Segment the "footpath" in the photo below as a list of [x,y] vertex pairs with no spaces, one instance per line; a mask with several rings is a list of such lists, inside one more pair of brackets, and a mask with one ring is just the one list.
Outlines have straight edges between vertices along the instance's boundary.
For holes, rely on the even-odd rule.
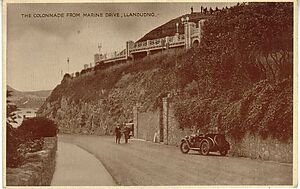
[[58,150],[56,156],[56,167],[54,175],[50,186],[112,186],[116,185],[116,184],[111,176],[99,160],[97,159],[91,154],[77,146],[72,144],[62,142],[58,142]]

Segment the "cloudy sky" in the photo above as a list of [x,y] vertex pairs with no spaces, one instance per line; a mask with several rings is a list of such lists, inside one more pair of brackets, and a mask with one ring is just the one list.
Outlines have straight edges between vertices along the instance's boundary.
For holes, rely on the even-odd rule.
[[[192,5],[195,11],[200,11],[200,6],[208,6],[216,7],[229,6],[235,3],[222,3],[215,4],[203,3],[100,3],[86,3],[40,4],[7,4],[7,84],[18,90],[25,91],[52,89],[61,82],[61,69],[64,73],[68,71],[67,61],[67,57],[70,57],[69,73],[82,70],[84,64],[93,62],[94,54],[98,52],[98,43],[102,43],[102,52],[111,52],[115,50],[122,50],[125,46],[125,42],[129,40],[136,41],[148,32],[172,19],[185,14],[190,13],[190,8]],[[104,13],[135,13],[140,12],[154,13],[155,17],[106,17]],[[35,18],[32,16],[45,13],[65,13],[63,18]],[[86,17],[82,17],[82,13],[103,13],[104,17]],[[81,13],[81,17],[66,17],[66,13]],[[25,14],[31,14],[31,17],[24,17]]]

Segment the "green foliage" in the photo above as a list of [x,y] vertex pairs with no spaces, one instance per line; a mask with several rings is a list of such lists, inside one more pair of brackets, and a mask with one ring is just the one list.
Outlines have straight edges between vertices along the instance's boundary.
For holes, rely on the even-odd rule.
[[[6,126],[6,163],[7,167],[18,167],[26,161],[25,154],[29,152],[33,152],[37,151],[42,150],[43,144],[43,137],[47,137],[56,136],[57,132],[57,127],[54,122],[46,118],[36,117],[38,118],[31,118],[23,121],[20,127],[14,129],[7,121]],[[8,100],[7,105],[8,118],[13,115],[12,112],[16,110],[16,106],[11,105]],[[12,94],[8,91],[7,95],[9,98]]]
[[[44,142],[43,137],[41,137],[42,133],[46,131],[39,132],[39,134],[32,134],[37,132],[38,131],[33,131],[32,127],[25,127],[29,129],[28,131],[24,129],[24,124],[22,129],[18,128],[14,128],[9,124],[7,124],[6,134],[6,163],[7,167],[11,167],[13,168],[21,166],[22,164],[26,162],[26,153],[39,151],[42,150]],[[46,135],[44,133],[44,136],[49,136],[48,134]]]
[[292,137],[293,133],[293,85],[291,79],[286,79],[277,83],[265,81],[266,80],[259,82],[247,91],[243,93],[242,97],[232,102],[230,96],[236,96],[235,92],[228,93],[225,95],[212,98],[202,97],[198,95],[188,98],[180,96],[173,100],[175,103],[175,115],[182,128],[191,128],[195,127],[200,129],[204,132],[208,131],[213,127],[218,127],[220,132],[227,134],[238,140],[242,138],[247,132],[260,135],[263,139],[270,136],[285,142]]
[[20,136],[21,136],[25,139],[32,139],[32,140],[36,139],[40,139],[44,137],[51,137],[56,136],[58,132],[58,128],[56,124],[52,120],[42,117],[34,117],[36,118],[31,118],[24,120],[20,127],[17,129]]
[[19,152],[18,148],[21,143],[21,140],[18,134],[16,129],[11,126],[11,125],[7,123],[6,128],[6,163],[7,167],[17,167],[21,165],[23,163],[24,159],[23,155]]
[[[182,57],[185,51],[181,50],[169,50],[164,52],[160,52],[140,60],[115,65],[108,67],[100,64],[96,66],[94,73],[88,75],[83,74],[78,77],[72,79],[71,82],[66,82],[65,80],[53,90],[46,102],[53,102],[60,101],[63,95],[69,97],[69,100],[71,101],[80,102],[78,101],[89,102],[101,98],[105,98],[109,91],[113,89],[118,81],[126,74],[133,74],[150,70],[155,69],[159,69],[166,70],[175,67],[175,61],[174,56],[177,56],[178,58]],[[46,104],[42,105],[42,109],[45,108]],[[105,93],[102,91],[106,91]]]
[[189,56],[184,59],[180,63],[178,74],[180,78],[180,85],[182,89],[189,83],[194,80],[198,82],[198,90],[202,92],[207,88],[216,88],[218,91],[230,89],[237,87],[246,88],[253,83],[266,79],[272,80],[275,82],[292,76],[293,26],[293,3],[252,3],[254,4],[237,6],[233,7],[228,10],[219,12],[216,16],[209,19],[205,22],[203,30],[204,34],[199,48],[190,51]]
[[[143,59],[107,67],[106,65],[98,65],[94,72],[87,74],[83,73],[69,82],[63,82],[55,88],[48,100],[55,108],[54,112],[59,108],[61,99],[64,95],[71,102],[82,104],[86,102],[97,102],[101,99],[104,112],[113,117],[124,113],[126,108],[131,109],[130,105],[143,102],[142,107],[143,111],[150,107],[161,108],[161,98],[175,91],[175,113],[182,127],[198,127],[205,131],[214,126],[218,125],[222,132],[227,132],[238,139],[247,131],[259,133],[263,136],[272,136],[283,140],[291,136],[291,129],[292,125],[290,116],[292,115],[290,99],[280,97],[284,88],[277,87],[282,81],[292,77],[293,41],[293,3],[249,3],[248,5],[244,4],[216,12],[213,17],[209,16],[203,27],[204,35],[198,48],[180,52],[165,51],[156,55],[147,56]],[[269,82],[270,86],[260,84],[262,88],[274,87],[278,89],[269,96],[261,90],[256,91],[255,85],[263,81]],[[285,95],[290,97],[292,94],[289,82]],[[255,91],[249,99],[244,96],[249,91]],[[128,73],[131,82],[122,81]],[[261,109],[256,109],[256,105],[261,105]],[[283,135],[279,130],[286,130]],[[142,79],[148,75],[147,81]],[[281,98],[280,104],[276,98]],[[273,99],[272,103],[267,99]]]
[[[204,27],[204,35],[199,48],[190,50],[186,58],[180,61],[178,72],[180,87],[184,92],[182,96],[175,100],[175,113],[182,127],[191,127],[195,126],[205,131],[211,126],[219,125],[223,133],[227,132],[235,138],[240,138],[248,131],[259,134],[264,137],[272,136],[281,140],[286,140],[292,136],[292,96],[292,83],[287,81],[285,87],[280,88],[282,81],[291,80],[292,76],[293,28],[293,3],[249,3],[249,5],[242,5],[233,7],[228,10],[219,12],[216,16],[206,20]],[[251,99],[244,99],[241,94],[253,90],[253,85],[263,80],[270,81],[269,85],[261,85],[261,91],[252,92]],[[278,90],[267,92],[263,91],[273,87]],[[240,112],[236,112],[237,104],[241,105]],[[185,87],[196,82],[192,89]],[[192,93],[195,87],[198,92]],[[255,108],[261,106],[260,110]],[[285,93],[285,98],[281,95]]]
[[18,147],[21,141],[16,131],[9,123],[14,121],[14,117],[15,115],[13,112],[17,110],[17,107],[13,104],[10,103],[12,102],[8,99],[12,96],[12,91],[7,91],[6,112],[6,120],[7,118],[6,127],[6,146],[7,154],[6,152],[7,166],[10,167],[16,167],[20,165],[23,161],[22,155],[18,152]]
[[[276,80],[284,78],[292,74],[292,70],[290,70],[290,54],[293,50],[293,3],[253,3],[249,5],[231,7],[228,11],[220,13],[214,18],[208,20],[204,27],[204,37],[202,41],[202,45],[209,54],[211,61],[215,63],[219,62],[219,66],[224,68],[224,72],[228,69],[234,71],[233,68],[241,67],[241,70],[257,81],[261,79],[271,79]],[[248,65],[256,65],[251,69],[257,69],[254,71],[250,70]],[[268,61],[262,62],[263,57]],[[269,59],[273,60],[270,63]],[[257,77],[253,76],[254,73]]]
[[68,73],[64,74],[63,80],[64,79],[70,79],[71,77],[72,76]]

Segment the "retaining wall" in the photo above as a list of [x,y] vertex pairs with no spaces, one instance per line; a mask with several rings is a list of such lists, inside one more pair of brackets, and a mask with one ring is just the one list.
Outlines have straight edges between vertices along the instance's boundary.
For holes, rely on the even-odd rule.
[[158,134],[157,129],[158,131],[159,125],[159,112],[149,112],[145,113],[139,113],[138,116],[138,121],[137,138],[139,138],[150,141],[154,141],[155,133]]
[[235,156],[249,157],[254,159],[271,160],[281,162],[293,163],[293,143],[292,139],[288,141],[284,142],[282,142],[276,139],[269,137],[265,139],[262,139],[261,137],[251,134],[247,133],[242,139],[241,141],[236,141],[227,136],[227,139],[231,145],[230,155]]
[[[293,143],[292,139],[288,141],[284,142],[274,139],[270,137],[266,139],[262,139],[261,137],[251,134],[247,133],[241,140],[237,141],[232,139],[228,136],[225,138],[230,142],[231,148],[228,155],[231,156],[247,157],[255,159],[270,160],[282,162],[292,163],[293,159]],[[153,141],[155,133],[158,133],[157,138],[159,138],[159,134],[163,134],[163,143],[168,145],[172,145],[179,146],[181,138],[188,135],[192,134],[194,132],[193,129],[180,129],[179,124],[174,115],[174,109],[171,103],[165,100],[163,102],[163,110],[162,114],[150,112],[146,113],[138,113],[138,137],[149,141]],[[160,133],[160,127],[163,127],[163,133]],[[161,115],[162,117],[162,123],[159,122]]]

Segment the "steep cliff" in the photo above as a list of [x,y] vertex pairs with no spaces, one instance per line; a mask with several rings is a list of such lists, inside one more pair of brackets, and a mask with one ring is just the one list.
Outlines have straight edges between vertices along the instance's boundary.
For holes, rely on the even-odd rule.
[[55,88],[50,96],[42,107],[40,111],[43,115],[46,115],[56,120],[59,124],[62,132],[100,134],[112,134],[112,128],[118,122],[123,122],[132,120],[132,108],[138,103],[142,103],[143,107],[142,110],[145,111],[156,109],[159,104],[157,101],[168,92],[173,90],[175,85],[175,79],[174,64],[169,61],[173,54],[158,55],[138,62],[128,63],[114,66],[106,70],[94,72],[75,78],[66,78]]
[[204,35],[199,48],[187,50],[171,50],[149,56],[141,60],[112,66],[108,69],[93,71],[74,78],[66,77],[62,80],[61,84],[56,87],[40,110],[41,114],[52,118],[60,125],[60,131],[65,133],[112,134],[113,128],[117,122],[125,122],[133,119],[133,107],[138,106],[140,112],[146,112],[158,110],[162,107],[162,97],[170,96],[175,109],[175,116],[179,123],[181,128],[200,128],[205,131],[217,127],[220,132],[224,132],[239,141],[248,132],[265,138],[272,137],[279,140],[286,141],[292,138],[293,123],[293,53],[293,8],[291,3],[260,3],[258,4],[240,5],[218,13],[215,17],[209,19],[203,28]]

